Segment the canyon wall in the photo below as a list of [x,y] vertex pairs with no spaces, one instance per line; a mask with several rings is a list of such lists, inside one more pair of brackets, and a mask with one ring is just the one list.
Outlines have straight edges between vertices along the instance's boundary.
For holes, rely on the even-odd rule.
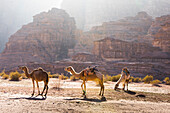
[[34,16],[33,21],[33,22],[26,25],[25,25],[9,38],[9,40],[2,54],[0,54],[0,67],[3,68],[3,65],[6,69],[5,65],[9,65],[14,66],[28,63],[29,62],[44,63],[49,62],[53,62],[64,59],[64,58],[68,58],[68,49],[73,48],[74,48],[75,44],[75,36],[74,38],[76,28],[74,18],[70,17],[64,10],[56,9],[58,8],[53,8],[47,12],[43,12],[39,14]]
[[163,51],[164,52],[170,52],[170,15],[164,15],[166,16],[157,17],[153,23],[149,30],[149,34],[148,34],[153,40],[153,45],[156,47],[160,47]]

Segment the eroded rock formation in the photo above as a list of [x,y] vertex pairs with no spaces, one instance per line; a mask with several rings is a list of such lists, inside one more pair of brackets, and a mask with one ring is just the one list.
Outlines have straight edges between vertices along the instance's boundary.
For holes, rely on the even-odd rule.
[[157,17],[153,23],[150,29],[149,30],[149,35],[153,40],[153,45],[156,47],[160,47],[163,51],[164,52],[170,52],[170,15],[166,15],[166,16]]
[[33,22],[23,26],[23,27],[10,37],[5,49],[1,55],[0,56],[0,65],[1,69],[5,64],[9,64],[13,65],[18,64],[18,65],[23,64],[30,62],[36,62],[41,63],[50,62],[54,62],[68,57],[68,49],[73,48],[75,44],[75,36],[74,38],[75,30],[76,28],[74,19],[67,14],[64,10],[53,8],[54,9],[47,11],[49,12],[44,12],[34,16],[33,21]]

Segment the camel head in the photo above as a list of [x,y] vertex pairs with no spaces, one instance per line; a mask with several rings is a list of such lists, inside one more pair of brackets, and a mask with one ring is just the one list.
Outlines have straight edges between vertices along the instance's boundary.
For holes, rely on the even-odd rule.
[[127,67],[124,67],[122,70],[122,72],[126,74],[126,75],[130,75],[130,73]]
[[64,70],[68,72],[70,72],[74,69],[73,68],[72,66],[69,66],[64,69]]
[[27,69],[27,67],[25,66],[19,66],[19,70],[20,69],[24,71],[28,70]]

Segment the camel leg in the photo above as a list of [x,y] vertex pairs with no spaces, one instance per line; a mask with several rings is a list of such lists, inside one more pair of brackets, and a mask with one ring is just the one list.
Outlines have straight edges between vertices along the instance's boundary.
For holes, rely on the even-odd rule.
[[125,90],[125,81],[123,84],[123,90]]
[[[87,94],[86,93],[86,89],[85,80],[83,80],[83,82],[81,86],[82,87],[83,95]],[[84,89],[83,87],[84,84]]]
[[99,83],[101,87],[99,95],[100,96],[103,89],[101,81],[99,81]]
[[121,76],[119,80],[117,82],[114,89],[115,91],[117,89],[119,85],[123,78],[123,76]]
[[38,81],[36,81],[37,86],[38,90],[38,95],[40,95],[40,93]]
[[34,80],[32,78],[33,87],[33,91],[32,96],[33,96],[35,91],[35,87]]
[[104,94],[104,86],[102,82],[102,90],[103,88],[102,93],[102,97]]
[[127,92],[128,90],[128,86],[129,80],[126,80],[127,86]]
[[41,94],[43,97],[43,94],[46,88],[46,83],[44,81],[44,86],[43,90]]
[[46,86],[46,92],[44,96],[45,96],[45,99],[48,91],[48,83]]

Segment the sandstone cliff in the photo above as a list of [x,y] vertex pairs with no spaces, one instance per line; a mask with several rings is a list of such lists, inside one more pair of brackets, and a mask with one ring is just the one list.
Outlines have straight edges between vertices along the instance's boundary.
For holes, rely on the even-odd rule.
[[[151,25],[153,20],[151,16],[150,16],[145,12],[139,12],[136,16],[132,17],[127,17],[123,19],[116,21],[112,21],[103,23],[101,26],[97,26],[93,27],[90,31],[84,32],[80,31],[77,31],[76,39],[78,40],[80,46],[78,47],[84,47],[84,50],[86,47],[86,52],[92,52],[93,45],[93,41],[94,41],[98,40],[103,39],[106,37],[113,37],[116,39],[127,41],[145,42],[150,43],[151,43],[150,40],[144,37],[147,35],[148,29],[149,29]],[[79,50],[74,50],[77,51]]]
[[166,16],[157,17],[153,23],[149,30],[149,32],[148,36],[153,39],[153,44],[155,47],[159,47],[165,52],[170,52],[170,15],[166,15]]
[[75,23],[74,19],[67,14],[64,10],[61,10],[54,8],[53,9],[48,11],[49,12],[44,12],[34,16],[33,21],[33,22],[23,26],[23,27],[10,37],[5,49],[1,55],[0,56],[0,66],[2,69],[4,65],[17,65],[24,64],[30,62],[36,62],[41,63],[50,62],[54,62],[68,57],[68,49],[73,48],[75,44],[75,37],[74,37],[76,26],[75,28]]

